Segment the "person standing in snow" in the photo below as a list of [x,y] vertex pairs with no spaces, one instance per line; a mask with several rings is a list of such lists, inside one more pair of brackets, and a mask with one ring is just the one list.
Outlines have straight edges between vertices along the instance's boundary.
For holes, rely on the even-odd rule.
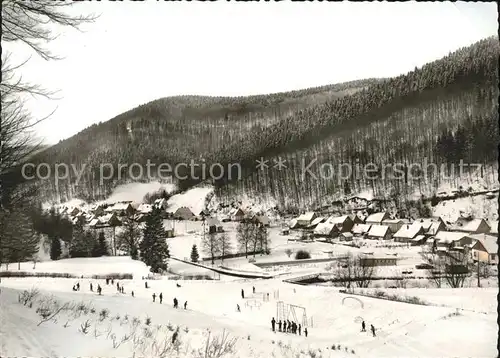
[[184,306],[185,311],[187,308],[187,301],[185,301]]
[[283,332],[286,333],[287,333],[287,323],[286,319],[283,323]]
[[159,296],[160,304],[162,303],[163,296],[161,292]]
[[120,292],[121,292],[119,282],[117,282],[116,287],[117,287],[117,291]]
[[99,284],[97,288],[97,292],[100,296],[101,294],[102,289],[100,285]]
[[306,339],[308,335],[308,331],[307,328],[308,327],[304,328],[304,332]]
[[241,289],[241,296],[243,300],[244,298],[244,291],[245,290]]
[[299,324],[298,327],[298,332],[300,336],[301,334],[301,324]]
[[253,294],[255,294],[255,286],[252,287],[253,291]]
[[134,291],[131,291],[131,294],[133,298],[134,296]]
[[362,328],[361,332],[366,332],[366,327],[364,319],[362,322]]
[[156,294],[154,292],[152,296],[153,300],[153,304],[154,303],[156,298]]
[[76,285],[77,291],[81,290],[80,289],[80,285],[78,281]]
[[112,277],[111,282],[111,284],[114,285],[114,279]]
[[106,278],[106,285],[109,285],[109,278]]
[[173,300],[174,306],[174,308],[178,308],[178,301],[175,297]]
[[371,327],[371,331],[374,338],[376,336],[375,332],[375,328],[372,323]]
[[93,292],[93,286],[91,282],[90,285],[90,291]]
[[237,312],[241,312],[239,304],[237,304]]
[[148,289],[148,284],[146,280],[145,283],[145,288]]
[[278,323],[278,329],[280,333],[282,330],[282,322],[280,319]]
[[271,321],[272,329],[273,332],[275,332],[275,326],[276,322],[274,318],[274,316]]

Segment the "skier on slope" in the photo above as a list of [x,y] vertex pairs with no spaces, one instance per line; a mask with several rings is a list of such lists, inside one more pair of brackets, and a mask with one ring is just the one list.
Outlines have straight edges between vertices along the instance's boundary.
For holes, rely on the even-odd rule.
[[185,301],[184,306],[184,310],[188,309],[187,308],[187,301]]
[[163,298],[163,296],[161,292],[159,296],[160,303],[161,305]]
[[246,298],[244,296],[244,291],[245,290],[241,289],[241,295],[242,299]]
[[371,331],[374,338],[376,336],[375,332],[375,328],[372,323],[371,327]]
[[364,319],[362,322],[362,330],[360,331],[365,332],[366,331],[366,327]]
[[153,292],[152,299],[153,297],[153,302],[155,302],[156,296],[155,292],[154,294]]

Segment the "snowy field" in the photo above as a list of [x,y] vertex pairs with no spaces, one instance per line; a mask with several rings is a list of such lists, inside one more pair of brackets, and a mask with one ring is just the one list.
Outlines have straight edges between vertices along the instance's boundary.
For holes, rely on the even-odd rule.
[[[226,357],[290,357],[310,357],[321,348],[322,357],[344,357],[349,356],[378,357],[496,357],[496,289],[403,289],[406,294],[420,296],[433,305],[415,305],[359,296],[348,300],[337,288],[286,284],[279,279],[257,280],[234,279],[228,280],[170,280],[166,278],[148,281],[149,289],[145,288],[142,278],[147,272],[146,267],[140,262],[124,258],[101,258],[97,259],[71,259],[37,264],[36,270],[78,273],[86,276],[118,272],[134,273],[134,279],[118,281],[124,288],[124,293],[118,293],[114,285],[106,285],[105,280],[49,278],[2,278],[0,299],[2,312],[1,332],[2,340],[1,356],[83,356],[92,357],[141,356],[140,347],[128,341],[115,348],[111,336],[81,333],[78,328],[89,318],[93,330],[112,330],[119,338],[127,334],[122,332],[127,325],[116,319],[98,319],[99,312],[108,308],[110,317],[123,316],[138,317],[142,323],[149,316],[157,335],[168,334],[167,325],[181,326],[179,335],[185,351],[180,357],[197,357],[193,352],[187,352],[188,341],[192,350],[209,328],[213,335],[219,335],[225,330],[230,336],[238,339],[234,352]],[[91,302],[96,310],[96,314],[74,319],[64,327],[68,320],[64,313],[54,321],[45,322],[38,326],[41,319],[34,310],[17,302],[18,293],[33,288],[39,289],[42,295],[51,295],[60,302]],[[276,314],[278,300],[304,307],[309,331],[309,337],[271,332],[270,321]],[[376,326],[376,337],[360,332],[360,319]],[[103,286],[102,297],[90,291],[90,283]],[[330,350],[333,344],[348,348],[348,353]],[[163,303],[152,302],[152,293],[163,295]],[[173,297],[178,298],[180,309],[172,308]],[[304,311],[296,307],[295,312],[300,322]],[[75,293],[72,288],[77,281],[82,289]],[[21,269],[26,270],[33,263],[22,263]],[[150,352],[144,356],[156,357],[161,355]],[[241,298],[241,289],[245,291],[245,299]],[[187,300],[187,311],[182,307]],[[254,286],[257,293],[251,293]],[[457,308],[462,309],[456,316]],[[237,312],[237,304],[242,312]]]

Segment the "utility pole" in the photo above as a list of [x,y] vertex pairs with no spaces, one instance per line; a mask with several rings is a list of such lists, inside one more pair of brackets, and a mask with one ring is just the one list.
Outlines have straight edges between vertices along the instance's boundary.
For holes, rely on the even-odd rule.
[[480,280],[480,263],[479,258],[478,256],[477,265],[477,276],[478,284],[478,288],[481,287]]

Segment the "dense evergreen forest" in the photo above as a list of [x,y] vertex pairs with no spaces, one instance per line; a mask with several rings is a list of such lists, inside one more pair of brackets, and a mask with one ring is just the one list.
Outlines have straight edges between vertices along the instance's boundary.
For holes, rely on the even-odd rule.
[[[391,79],[359,81],[279,94],[235,98],[190,96],[165,98],[140,106],[105,123],[93,126],[37,155],[35,162],[87,164],[85,179],[78,186],[68,183],[54,187],[54,181],[39,182],[42,196],[63,199],[76,196],[88,200],[103,198],[119,183],[115,178],[101,185],[97,178],[100,163],[140,163],[144,166],[148,159],[153,163],[179,163],[204,160],[208,167],[212,163],[221,163],[225,168],[232,163],[240,163],[243,170],[243,180],[228,180],[227,176],[214,182],[221,197],[231,198],[242,193],[255,196],[271,196],[284,206],[315,206],[336,196],[372,189],[379,196],[404,198],[417,192],[430,196],[447,170],[440,169],[419,180],[408,180],[412,164],[434,163],[447,168],[461,159],[466,162],[484,164],[481,174],[493,173],[497,162],[498,128],[498,66],[499,46],[497,38],[488,38],[408,73]],[[350,163],[352,168],[372,163],[381,166],[397,163],[402,165],[403,179],[351,177],[341,180],[338,175],[327,173],[327,178],[301,177],[301,164],[317,160],[311,171],[318,174],[321,163],[336,165]],[[279,157],[285,160],[286,169],[257,171],[255,161],[262,157],[272,162]],[[200,180],[187,179],[178,183],[183,190],[195,184]],[[129,179],[123,170],[121,183]]]

